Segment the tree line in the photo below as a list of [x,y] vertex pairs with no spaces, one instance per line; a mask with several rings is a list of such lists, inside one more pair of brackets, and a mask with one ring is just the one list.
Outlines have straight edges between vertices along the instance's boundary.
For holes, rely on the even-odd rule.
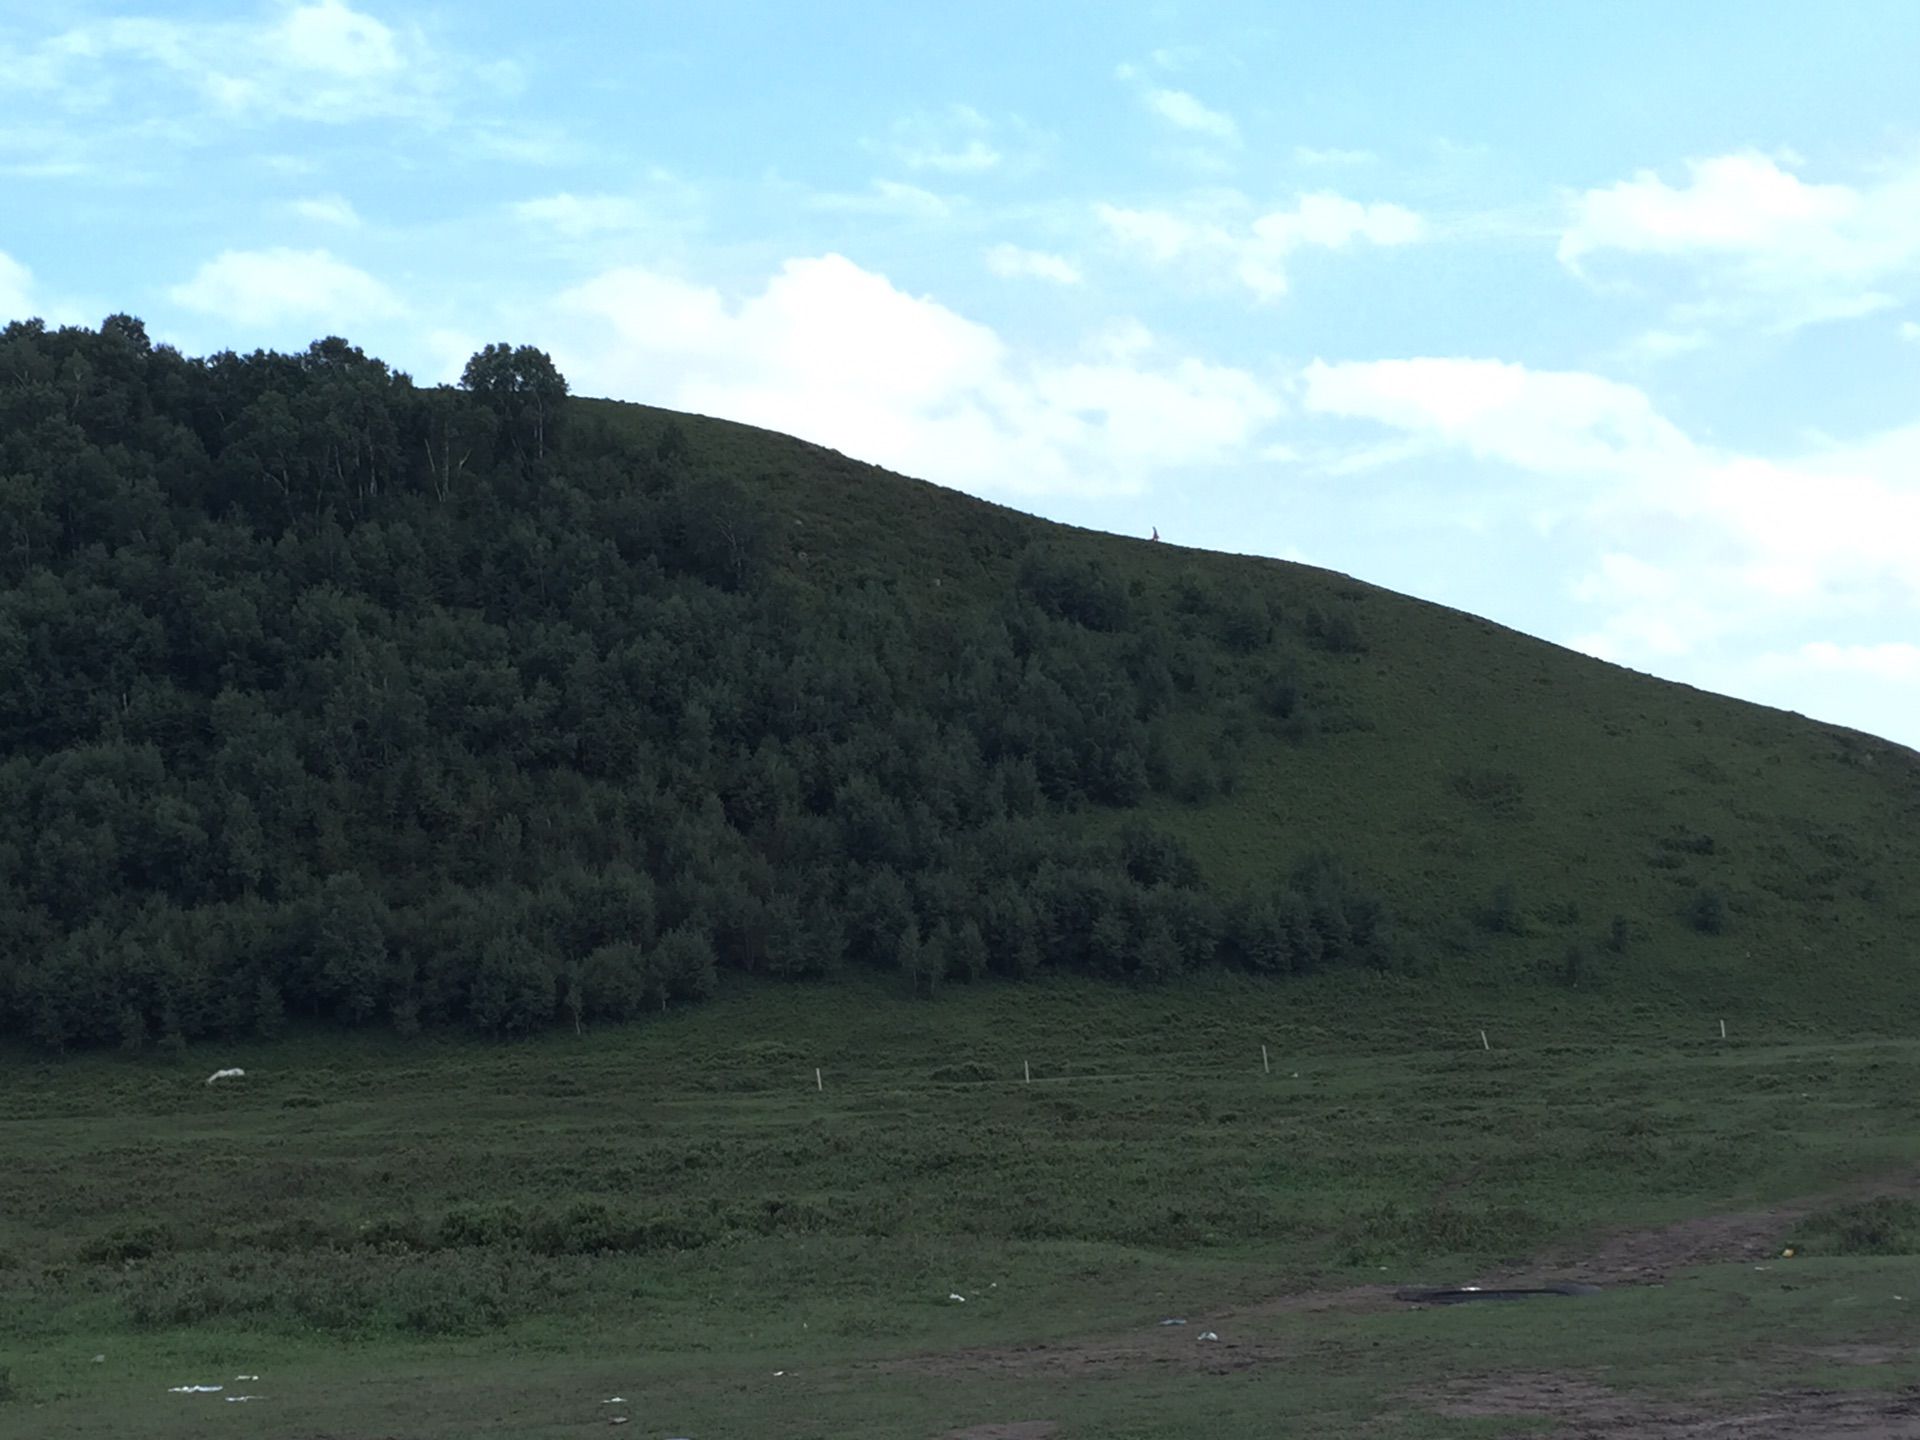
[[94,330],[17,322],[0,333],[0,1030],[47,1046],[180,1044],[205,1035],[272,1034],[293,1019],[519,1032],[632,1018],[711,993],[722,970],[797,977],[885,967],[917,987],[1059,969],[1152,980],[1216,962],[1276,973],[1391,960],[1391,921],[1378,897],[1329,856],[1312,857],[1255,896],[1212,893],[1182,846],[1142,825],[1082,823],[1163,795],[1193,800],[1231,786],[1235,741],[1256,726],[1299,732],[1310,707],[1272,645],[1272,613],[1195,587],[1165,614],[1092,561],[1036,536],[1024,539],[1007,583],[978,605],[916,607],[885,574],[826,582],[796,563],[748,477],[707,464],[676,425],[645,443],[606,422],[581,420],[551,359],[531,347],[487,346],[455,387],[422,386],[336,337],[296,354],[183,356],[117,315]]

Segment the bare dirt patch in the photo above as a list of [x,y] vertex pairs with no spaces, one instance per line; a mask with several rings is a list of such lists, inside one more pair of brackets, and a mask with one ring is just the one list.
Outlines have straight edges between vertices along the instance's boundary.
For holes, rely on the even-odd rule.
[[[1311,1355],[1312,1343],[1236,1339],[1245,1319],[1284,1314],[1361,1313],[1407,1309],[1396,1285],[1365,1285],[1287,1293],[1250,1304],[1191,1314],[1189,1324],[1023,1345],[981,1347],[900,1357],[861,1367],[886,1372],[945,1376],[1086,1378],[1151,1371],[1223,1374]],[[1664,1283],[1674,1271],[1703,1264],[1777,1259],[1780,1237],[1812,1212],[1840,1200],[1920,1192],[1920,1176],[1907,1174],[1815,1198],[1748,1211],[1702,1217],[1605,1236],[1586,1253],[1552,1255],[1482,1278],[1483,1287],[1525,1287],[1571,1282],[1607,1287]],[[1805,1409],[1830,1416],[1833,1424],[1848,1424],[1890,1402],[1882,1398],[1823,1396],[1808,1393],[1785,1397]],[[1876,1436],[1920,1431],[1830,1428],[1779,1433]],[[1656,1435],[1736,1435],[1746,1430],[1706,1429],[1644,1432]],[[1578,1393],[1583,1381],[1536,1380],[1526,1386],[1557,1385]],[[1545,1296],[1520,1303],[1577,1305],[1578,1300]],[[1638,1402],[1614,1395],[1608,1403],[1654,1413]],[[1575,1429],[1572,1434],[1634,1433],[1630,1425],[1623,1429]],[[1560,1412],[1521,1410],[1515,1414],[1556,1414]],[[1687,1424],[1709,1423],[1695,1416]],[[1208,1332],[1223,1338],[1201,1340]],[[1843,1363],[1882,1363],[1863,1359]]]
[[1691,1218],[1667,1225],[1619,1232],[1605,1236],[1584,1253],[1544,1257],[1496,1277],[1503,1283],[1515,1283],[1542,1276],[1607,1286],[1662,1283],[1676,1270],[1704,1264],[1738,1261],[1758,1262],[1778,1258],[1781,1237],[1814,1212],[1842,1201],[1920,1194],[1920,1175],[1908,1173],[1849,1187],[1829,1194],[1755,1210]]
[[1018,1421],[1011,1422],[975,1425],[949,1432],[942,1440],[1047,1440],[1058,1433],[1058,1423],[1050,1421]]
[[1557,1375],[1515,1375],[1461,1383],[1430,1403],[1437,1414],[1457,1418],[1527,1418],[1553,1421],[1557,1437],[1636,1436],[1656,1440],[1725,1440],[1753,1436],[1793,1436],[1803,1440],[1909,1440],[1920,1437],[1920,1392],[1876,1393],[1793,1390],[1723,1402],[1661,1402],[1625,1395],[1589,1381]]
[[1227,1374],[1299,1355],[1299,1347],[1262,1341],[1199,1340],[1206,1326],[1016,1346],[994,1346],[916,1355],[878,1362],[869,1368],[888,1373],[908,1373],[949,1378],[1096,1379],[1106,1375],[1136,1377],[1143,1372]]
[[1913,1351],[1907,1347],[1891,1344],[1852,1343],[1827,1345],[1810,1348],[1802,1353],[1828,1362],[1845,1366],[1878,1366],[1913,1359]]
[[1779,1236],[1820,1206],[1818,1201],[1790,1203],[1761,1210],[1693,1218],[1662,1227],[1616,1233],[1603,1239],[1589,1255],[1564,1261],[1554,1268],[1566,1278],[1604,1285],[1659,1283],[1675,1271],[1697,1265],[1734,1261],[1758,1261],[1778,1256]]

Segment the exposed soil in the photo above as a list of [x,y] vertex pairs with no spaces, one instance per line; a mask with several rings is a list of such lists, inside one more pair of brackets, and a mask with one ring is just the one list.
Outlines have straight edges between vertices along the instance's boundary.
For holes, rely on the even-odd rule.
[[[1531,1275],[1550,1268],[1555,1277],[1606,1286],[1660,1283],[1676,1270],[1709,1263],[1777,1258],[1780,1236],[1827,1201],[1819,1200],[1786,1204],[1762,1210],[1694,1218],[1657,1228],[1622,1232],[1606,1237],[1586,1256],[1545,1259],[1522,1268],[1518,1275]],[[1501,1277],[1510,1282],[1515,1274]]]
[[1002,1378],[1096,1379],[1105,1376],[1136,1377],[1144,1371],[1226,1374],[1300,1355],[1301,1346],[1267,1341],[1199,1340],[1204,1325],[1179,1329],[1154,1329],[1137,1333],[1018,1346],[993,1346],[924,1354],[877,1362],[868,1368],[884,1372],[983,1379]]
[[1703,1264],[1733,1261],[1761,1261],[1779,1257],[1779,1238],[1812,1213],[1839,1202],[1920,1193],[1920,1175],[1903,1173],[1811,1198],[1757,1210],[1692,1218],[1661,1227],[1618,1232],[1602,1238],[1597,1246],[1583,1253],[1545,1257],[1495,1278],[1501,1283],[1522,1283],[1536,1275],[1608,1286],[1661,1283],[1675,1270]]
[[[885,1372],[977,1377],[1044,1376],[1089,1378],[1148,1369],[1222,1374],[1300,1355],[1300,1345],[1234,1338],[1242,1320],[1278,1314],[1381,1311],[1409,1308],[1396,1285],[1369,1285],[1280,1295],[1254,1303],[1190,1316],[1188,1325],[1025,1345],[981,1347],[911,1356],[875,1363],[874,1368]],[[1686,1220],[1669,1226],[1614,1234],[1586,1257],[1545,1260],[1483,1279],[1484,1286],[1520,1286],[1572,1280],[1601,1287],[1662,1282],[1674,1269],[1720,1261],[1755,1259],[1775,1254],[1777,1236],[1824,1201],[1810,1201],[1767,1210]],[[1223,1337],[1212,1342],[1197,1338],[1211,1330]],[[1544,1297],[1535,1303],[1565,1303]]]
[[[1443,1415],[1530,1418],[1551,1421],[1556,1437],[1641,1436],[1657,1440],[1726,1440],[1739,1436],[1790,1435],[1817,1440],[1881,1440],[1885,1437],[1920,1437],[1920,1389],[1890,1393],[1793,1390],[1717,1402],[1663,1402],[1622,1394],[1592,1382],[1563,1375],[1510,1375],[1464,1381],[1413,1401]],[[1226,1374],[1275,1363],[1312,1364],[1318,1347],[1311,1339],[1243,1339],[1244,1320],[1279,1314],[1403,1310],[1409,1307],[1388,1284],[1283,1294],[1248,1305],[1190,1314],[1188,1324],[1027,1345],[982,1347],[904,1357],[865,1367],[889,1372],[985,1379],[1139,1377],[1142,1372]],[[1583,1254],[1551,1255],[1482,1279],[1483,1285],[1513,1287],[1571,1282],[1602,1287],[1664,1283],[1674,1271],[1709,1263],[1777,1260],[1780,1237],[1809,1214],[1834,1201],[1920,1191],[1920,1176],[1907,1175],[1808,1200],[1612,1234]],[[1054,1423],[1034,1421],[953,1431],[945,1440],[1040,1440],[1058,1430]],[[1807,1352],[1841,1364],[1875,1365],[1898,1358],[1890,1347],[1856,1345]],[[1539,1304],[1568,1303],[1544,1296]]]
[[1890,1440],[1894,1437],[1920,1437],[1920,1392],[1876,1393],[1795,1390],[1713,1404],[1656,1402],[1621,1394],[1594,1383],[1553,1375],[1516,1375],[1465,1383],[1451,1388],[1432,1405],[1437,1413],[1452,1417],[1507,1417],[1552,1420],[1554,1437],[1645,1437],[1649,1440],[1731,1440],[1735,1437],[1792,1436],[1800,1440]]
[[1850,1344],[1832,1344],[1810,1348],[1802,1353],[1816,1358],[1844,1366],[1878,1366],[1912,1358],[1912,1351],[1906,1347],[1890,1344],[1854,1343]]

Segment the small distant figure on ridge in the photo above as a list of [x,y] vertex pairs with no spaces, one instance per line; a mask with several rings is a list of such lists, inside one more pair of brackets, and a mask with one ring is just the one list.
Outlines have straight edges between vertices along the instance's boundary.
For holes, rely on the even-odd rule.
[[1156,526],[1152,528],[1151,540],[1158,542],[1160,537]]

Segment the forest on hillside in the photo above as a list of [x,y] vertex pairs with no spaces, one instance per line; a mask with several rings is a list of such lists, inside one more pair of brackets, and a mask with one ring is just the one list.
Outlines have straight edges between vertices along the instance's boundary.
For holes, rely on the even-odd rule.
[[[1386,906],[1328,855],[1308,856],[1256,895],[1211,894],[1183,848],[1144,826],[1077,823],[1160,794],[1200,801],[1231,784],[1235,744],[1258,726],[1302,736],[1312,729],[1268,604],[1192,585],[1163,606],[1025,521],[988,602],[917,606],[885,574],[829,584],[798,563],[747,475],[704,466],[677,425],[644,446],[603,422],[582,423],[547,355],[498,344],[474,356],[459,387],[423,387],[336,337],[298,354],[183,356],[118,315],[93,330],[17,322],[0,333],[0,1030],[44,1045],[176,1046],[201,1035],[272,1034],[294,1017],[399,1027],[462,1025],[495,1035],[637,1017],[711,992],[720,968],[791,977],[878,966],[917,986],[1056,968],[1154,980],[1212,962],[1277,972],[1392,961]],[[1359,637],[1314,619],[1317,644],[1356,647]]]

